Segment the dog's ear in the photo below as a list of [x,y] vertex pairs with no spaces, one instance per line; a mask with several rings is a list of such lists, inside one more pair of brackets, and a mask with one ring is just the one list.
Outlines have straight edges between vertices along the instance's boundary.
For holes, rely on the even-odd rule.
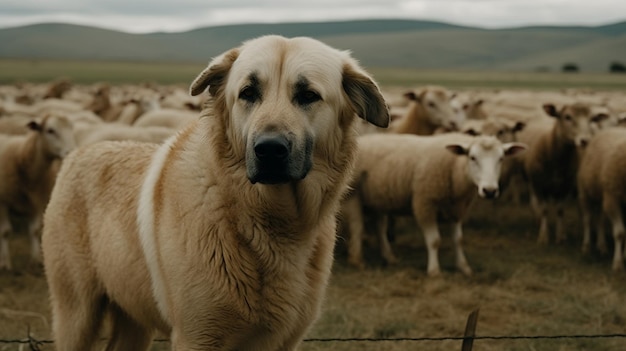
[[210,95],[215,95],[216,91],[223,83],[233,63],[237,58],[239,54],[239,49],[232,49],[213,59],[205,69],[195,78],[190,87],[190,94],[194,96],[202,94],[208,86]]
[[387,128],[390,122],[390,117],[387,105],[376,83],[354,62],[348,62],[344,64],[342,84],[345,91],[354,110],[359,117],[379,127]]

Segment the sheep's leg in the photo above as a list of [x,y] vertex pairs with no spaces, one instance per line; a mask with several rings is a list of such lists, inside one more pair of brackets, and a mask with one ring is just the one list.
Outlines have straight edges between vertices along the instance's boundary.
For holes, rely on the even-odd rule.
[[556,212],[555,240],[557,244],[565,243],[567,237],[564,224],[564,208],[563,202],[555,202]]
[[427,266],[427,274],[430,276],[439,276],[441,273],[439,264],[438,251],[441,243],[441,239],[437,221],[437,212],[432,203],[422,202],[418,194],[414,194],[412,205],[414,216],[423,234],[427,250],[428,263]]
[[42,254],[41,243],[40,236],[41,238],[42,220],[42,216],[37,215],[30,221],[28,231],[29,236],[31,244],[31,257],[34,262],[38,263],[42,263]]
[[624,269],[624,260],[623,251],[626,233],[621,210],[621,205],[617,199],[614,199],[610,194],[604,194],[603,208],[612,223],[612,229],[614,241],[614,253],[612,267],[613,271],[619,271]]
[[456,253],[456,260],[457,268],[463,272],[464,274],[469,276],[472,275],[472,270],[467,261],[463,248],[462,243],[463,239],[462,222],[456,222],[453,229],[454,233],[454,241]]
[[604,223],[602,213],[598,213],[595,219],[596,231],[596,247],[598,251],[602,254],[606,254],[608,251],[606,240],[606,236]]
[[8,237],[11,232],[11,227],[6,207],[0,205],[0,269],[5,269],[10,270],[12,269]]
[[538,238],[538,243],[544,245],[548,244],[549,240],[548,216],[549,210],[548,205],[545,200],[540,200],[532,190],[531,193],[531,203],[532,207],[537,215],[540,219],[540,226]]
[[438,252],[441,242],[441,238],[436,221],[421,225],[425,240],[426,243],[428,256],[427,273],[430,277],[439,276],[441,273],[439,263]]
[[349,237],[348,242],[348,263],[353,266],[362,269],[364,268],[363,254],[362,251],[364,227],[364,222],[361,203],[357,196],[351,196],[344,201],[343,211],[343,215],[348,226]]
[[389,215],[381,215],[377,217],[376,226],[378,227],[376,228],[379,239],[379,243],[381,252],[381,256],[384,258],[387,264],[396,264],[398,261],[393,252],[387,235],[388,223]]
[[107,346],[106,351],[135,351],[147,350],[152,342],[153,332],[138,324],[127,316],[123,311],[116,307],[111,307],[112,317],[112,334]]
[[591,211],[586,203],[581,198],[580,206],[582,222],[583,231],[582,254],[589,254],[590,250],[591,234],[592,222],[592,216]]
[[501,185],[501,189],[506,189],[510,195],[511,203],[517,206],[521,205],[521,191],[520,187],[522,186],[521,181],[517,175],[511,175],[509,179],[505,183]]

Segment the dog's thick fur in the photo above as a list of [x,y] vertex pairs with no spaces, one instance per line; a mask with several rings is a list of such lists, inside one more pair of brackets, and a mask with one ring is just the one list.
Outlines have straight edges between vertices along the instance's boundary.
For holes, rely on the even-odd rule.
[[172,350],[294,350],[318,315],[330,273],[335,240],[336,214],[351,173],[356,144],[352,124],[355,114],[377,125],[386,127],[390,117],[377,85],[347,53],[329,47],[313,39],[266,36],[249,41],[215,58],[190,86],[193,96],[208,90],[211,95],[199,120],[160,146],[131,142],[106,142],[76,150],[64,162],[45,215],[43,241],[45,267],[51,295],[54,337],[57,349],[65,351],[90,350],[96,341],[104,315],[111,315],[111,337],[107,350],[147,350],[156,329],[171,335]]

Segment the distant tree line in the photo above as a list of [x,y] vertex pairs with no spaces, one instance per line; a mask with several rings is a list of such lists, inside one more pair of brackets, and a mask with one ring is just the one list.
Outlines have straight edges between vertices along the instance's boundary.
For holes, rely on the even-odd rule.
[[[623,63],[618,61],[614,61],[610,63],[609,68],[609,72],[612,73],[626,73],[626,64]],[[562,65],[561,70],[562,72],[567,73],[575,73],[580,71],[578,64],[571,62],[567,62]]]
[[610,64],[609,71],[612,73],[626,73],[626,66],[624,63],[615,61]]

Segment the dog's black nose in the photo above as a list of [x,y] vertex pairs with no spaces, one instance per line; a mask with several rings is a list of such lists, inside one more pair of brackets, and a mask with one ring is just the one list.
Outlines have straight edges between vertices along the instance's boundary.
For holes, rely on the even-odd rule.
[[284,136],[280,135],[270,135],[266,136],[260,136],[256,141],[254,145],[254,150],[255,154],[259,160],[266,161],[283,161],[288,157],[289,153],[289,142]]

